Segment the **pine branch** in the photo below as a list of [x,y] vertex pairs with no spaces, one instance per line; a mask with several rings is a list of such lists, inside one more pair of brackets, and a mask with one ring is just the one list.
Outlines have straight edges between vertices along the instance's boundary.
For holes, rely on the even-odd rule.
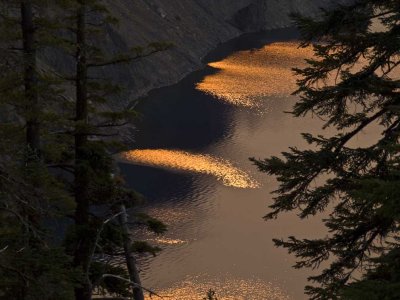
[[361,123],[356,129],[345,135],[340,139],[340,141],[339,145],[335,146],[335,151],[333,151],[337,154],[350,140],[364,129],[373,122],[388,112],[388,108],[390,105],[389,103],[385,108],[379,111],[372,116],[368,118],[361,122]]
[[143,54],[139,54],[131,56],[121,57],[102,62],[96,63],[88,63],[88,68],[99,67],[101,67],[113,65],[124,63],[129,63],[152,55],[161,51],[163,50],[161,50],[155,49],[157,50],[150,51],[149,53]]
[[118,127],[122,127],[127,125],[131,123],[129,122],[123,122],[121,123],[115,123],[99,124],[93,125],[94,127],[101,128]]
[[75,167],[74,165],[64,164],[51,164],[46,166],[49,168],[58,168],[68,172],[72,174],[76,173],[75,172]]

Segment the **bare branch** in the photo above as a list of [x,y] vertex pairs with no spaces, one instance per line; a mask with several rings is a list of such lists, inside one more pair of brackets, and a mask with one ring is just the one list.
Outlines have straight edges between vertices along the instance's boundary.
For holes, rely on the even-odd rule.
[[149,293],[151,297],[153,295],[163,299],[166,298],[172,298],[172,296],[162,296],[151,290],[140,285],[120,276],[115,275],[111,274],[103,274],[102,276],[103,280],[105,278],[113,278],[118,279],[122,281],[126,282],[135,287],[141,288],[143,290]]

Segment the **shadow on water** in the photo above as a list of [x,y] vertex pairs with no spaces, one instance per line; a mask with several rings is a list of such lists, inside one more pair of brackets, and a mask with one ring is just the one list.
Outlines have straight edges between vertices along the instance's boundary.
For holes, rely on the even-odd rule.
[[133,187],[137,192],[145,196],[148,201],[159,201],[168,202],[177,197],[186,197],[181,193],[184,191],[189,191],[192,189],[194,180],[193,176],[181,173],[174,173],[166,170],[130,164],[121,163],[120,166],[121,171],[125,176],[126,183],[129,187]]
[[141,115],[142,120],[136,124],[137,130],[135,134],[136,147],[142,149],[154,149],[158,148],[194,150],[198,150],[208,145],[224,135],[228,121],[230,108],[199,91],[195,90],[194,84],[213,71],[207,69],[190,75],[179,83],[171,87],[161,89],[152,93],[137,106],[137,110]]
[[[175,85],[155,90],[149,93],[149,97],[143,98],[136,107],[141,116],[141,120],[137,122],[135,136],[135,148],[144,149],[154,149],[158,148],[169,149],[200,150],[229,134],[229,128],[234,108],[219,101],[215,101],[215,97],[195,89],[196,83],[201,82],[203,78],[219,71],[210,67],[205,67],[204,69],[194,72]],[[280,29],[266,32],[247,34],[223,44],[205,57],[204,62],[219,61],[237,51],[261,48],[267,44],[275,42],[292,40],[299,36],[295,29]]]

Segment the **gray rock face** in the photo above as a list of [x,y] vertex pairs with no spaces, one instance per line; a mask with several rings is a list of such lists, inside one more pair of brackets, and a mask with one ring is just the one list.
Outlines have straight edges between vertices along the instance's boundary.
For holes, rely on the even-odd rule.
[[120,20],[118,27],[109,28],[108,32],[100,43],[110,52],[124,51],[133,46],[145,45],[152,42],[166,41],[174,44],[173,48],[129,64],[109,67],[98,70],[99,74],[109,77],[124,85],[127,89],[123,96],[114,101],[113,108],[117,109],[126,106],[135,99],[145,94],[152,89],[173,84],[182,79],[185,75],[203,66],[200,59],[219,44],[235,37],[244,32],[286,27],[290,26],[291,22],[288,14],[294,11],[309,15],[314,15],[318,13],[318,7],[333,5],[339,0],[107,0],[112,13]]
[[330,0],[282,0],[253,0],[251,4],[240,10],[234,16],[233,23],[240,29],[244,31],[253,31],[289,27],[292,23],[289,14],[295,12],[311,16],[318,15],[320,8],[328,8],[338,3],[344,2],[346,1]]

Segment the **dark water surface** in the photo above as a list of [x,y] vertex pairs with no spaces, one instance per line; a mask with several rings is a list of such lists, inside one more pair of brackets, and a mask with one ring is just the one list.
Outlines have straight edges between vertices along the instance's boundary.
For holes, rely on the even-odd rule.
[[[246,35],[223,45],[205,59],[212,64],[203,70],[193,73],[176,85],[154,91],[137,106],[143,117],[137,125],[136,139],[137,148],[131,163],[120,165],[129,185],[147,197],[146,211],[160,218],[169,225],[169,231],[164,237],[146,236],[150,240],[165,249],[157,257],[144,259],[141,264],[143,284],[175,299],[201,299],[209,288],[214,288],[222,299],[304,299],[303,288],[310,272],[291,269],[294,259],[283,250],[273,247],[272,238],[293,235],[304,237],[320,236],[325,234],[318,220],[298,221],[296,215],[288,214],[275,221],[266,222],[262,219],[272,201],[271,193],[277,186],[275,179],[257,171],[247,158],[276,155],[293,145],[303,147],[304,143],[299,135],[303,132],[317,132],[321,122],[312,118],[296,119],[284,112],[290,109],[297,98],[291,95],[295,82],[290,69],[303,61],[309,54],[308,50],[298,50],[294,41],[296,34],[292,29],[271,31],[261,34]],[[256,187],[247,182],[258,183]]]

